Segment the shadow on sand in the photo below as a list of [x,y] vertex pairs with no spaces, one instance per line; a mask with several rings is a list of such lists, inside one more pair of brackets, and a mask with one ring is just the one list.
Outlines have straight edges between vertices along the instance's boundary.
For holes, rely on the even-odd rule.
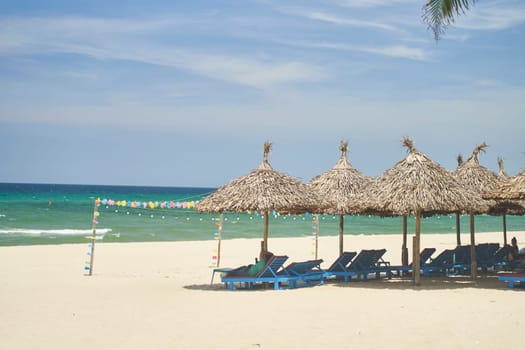
[[[363,281],[352,280],[346,284],[342,281],[328,280],[323,286],[319,286],[319,288],[327,287],[346,288],[389,289],[394,290],[434,290],[457,289],[465,289],[469,288],[478,289],[507,290],[525,290],[524,288],[516,288],[512,289],[508,288],[507,284],[498,280],[497,274],[484,274],[478,276],[474,282],[470,276],[459,275],[457,276],[440,276],[422,277],[420,286],[415,286],[412,281],[411,277],[394,277],[390,280],[386,279],[371,279]],[[226,287],[221,283],[208,284],[196,284],[184,286],[185,289],[207,291],[227,291]],[[252,291],[268,291],[273,290],[273,284],[267,285],[259,284],[250,289],[239,288],[235,290]]]

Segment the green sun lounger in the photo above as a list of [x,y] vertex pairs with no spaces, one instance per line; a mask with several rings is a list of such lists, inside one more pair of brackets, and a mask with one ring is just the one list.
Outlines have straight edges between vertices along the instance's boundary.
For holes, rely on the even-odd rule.
[[225,284],[229,290],[235,290],[235,284],[243,285],[248,289],[253,288],[255,284],[266,283],[273,283],[275,291],[276,290],[283,288],[283,282],[293,286],[298,277],[289,275],[287,272],[282,273],[284,264],[288,258],[288,256],[272,256],[268,261],[263,269],[255,276],[228,276],[227,273],[221,276],[221,282],[225,283]]

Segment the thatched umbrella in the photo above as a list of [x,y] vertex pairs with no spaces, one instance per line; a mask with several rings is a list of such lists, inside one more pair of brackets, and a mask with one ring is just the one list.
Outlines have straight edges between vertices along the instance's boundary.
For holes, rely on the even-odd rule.
[[[500,213],[502,215],[503,221],[504,244],[507,245],[506,224],[506,214],[517,215],[525,215],[525,169],[521,173],[512,178],[508,179],[495,188],[491,191],[482,194],[483,198],[497,201],[496,205],[491,207],[491,211],[496,214]],[[502,169],[502,164],[500,167],[500,174]]]
[[416,230],[413,242],[413,278],[416,285],[420,283],[420,265],[419,256],[420,248],[421,216],[429,216],[435,214],[451,213],[468,209],[479,208],[485,206],[480,196],[477,201],[471,199],[475,194],[471,196],[468,190],[464,190],[457,181],[447,170],[424,154],[419,152],[414,148],[413,143],[409,138],[403,138],[403,144],[408,150],[407,157],[388,170],[374,182],[373,186],[362,204],[374,210],[399,215],[416,215]]
[[225,211],[233,212],[260,211],[264,213],[264,232],[263,249],[268,250],[268,219],[270,211],[276,211],[282,213],[296,213],[314,212],[321,209],[323,202],[315,192],[298,180],[283,173],[274,170],[268,162],[268,155],[271,149],[271,143],[265,141],[263,162],[256,169],[245,175],[233,180],[199,202],[194,209],[201,212],[221,213]]
[[321,194],[328,203],[328,207],[322,213],[337,214],[340,216],[339,223],[339,254],[343,253],[344,215],[347,214],[357,214],[356,203],[356,196],[363,192],[363,190],[371,184],[372,180],[353,168],[347,158],[348,142],[342,140],[340,145],[341,157],[332,169],[312,179],[308,185]]
[[[485,152],[485,149],[489,146],[484,142],[476,146],[468,160],[456,168],[452,173],[459,183],[468,188],[480,197],[484,193],[496,187],[500,182],[496,173],[483,166],[479,162],[478,157],[481,152]],[[471,269],[472,277],[476,278],[477,267],[475,263],[475,242],[474,211],[470,211],[471,256]],[[491,201],[488,205],[493,205],[496,203]]]
[[525,199],[525,170],[524,170],[513,178],[507,181],[502,183],[498,186],[487,192],[483,194],[483,198],[490,199],[501,200],[505,199],[508,200],[512,200]]

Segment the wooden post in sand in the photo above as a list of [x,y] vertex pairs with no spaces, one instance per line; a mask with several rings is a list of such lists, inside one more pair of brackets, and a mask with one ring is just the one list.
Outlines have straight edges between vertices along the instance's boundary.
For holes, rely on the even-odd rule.
[[90,276],[92,276],[93,271],[94,259],[94,255],[96,236],[96,228],[98,221],[98,217],[100,214],[98,211],[98,207],[100,204],[99,199],[96,199],[94,203],[94,210],[92,226],[92,234],[90,238],[91,239],[90,248],[90,253],[89,251],[90,258],[89,265],[84,268],[89,271],[88,274]]
[[263,233],[264,235],[263,239],[264,243],[264,251],[268,251],[268,235],[269,217],[269,210],[265,210],[264,212],[263,210],[264,220],[264,224]]
[[421,216],[420,209],[416,209],[416,220],[415,235],[413,241],[413,281],[414,285],[419,286],[420,284],[420,273],[421,275],[420,266],[420,248]]
[[461,244],[461,239],[460,232],[461,234],[460,223],[460,213],[458,212],[456,212],[456,228],[457,242],[457,246],[460,246]]
[[407,216],[403,214],[403,238],[402,253],[401,262],[402,260],[402,265],[406,266],[409,264],[408,261],[408,257],[407,238]]
[[471,244],[470,248],[471,266],[471,276],[472,280],[476,280],[477,272],[476,248],[475,241],[475,237],[474,218],[474,214],[471,210],[470,215],[470,236]]
[[222,234],[223,218],[223,214],[221,211],[220,216],[219,223],[217,224],[216,222],[217,230],[216,234],[214,238],[218,241],[217,245],[216,262],[216,267],[219,268],[220,266],[221,248]]
[[314,242],[314,259],[317,260],[318,258],[318,243],[319,227],[318,214],[314,214],[312,220],[312,234]]

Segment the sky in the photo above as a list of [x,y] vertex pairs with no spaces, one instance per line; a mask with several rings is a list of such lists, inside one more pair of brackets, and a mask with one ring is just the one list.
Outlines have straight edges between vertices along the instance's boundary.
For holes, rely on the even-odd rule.
[[212,1],[20,0],[0,2],[0,182],[217,187],[253,170],[261,163],[264,141],[274,143],[269,159],[273,168],[306,182],[333,167],[340,156],[339,141],[348,140],[350,164],[367,176],[378,176],[407,155],[400,141],[405,135],[413,140],[415,147],[449,170],[455,169],[459,152],[467,159],[476,145],[485,142],[490,146],[480,157],[480,164],[497,171],[497,157],[503,157],[506,171],[513,175],[525,168],[525,2],[520,0],[481,0],[457,19],[437,43],[421,19],[424,0],[328,0],[320,1],[252,0]]

